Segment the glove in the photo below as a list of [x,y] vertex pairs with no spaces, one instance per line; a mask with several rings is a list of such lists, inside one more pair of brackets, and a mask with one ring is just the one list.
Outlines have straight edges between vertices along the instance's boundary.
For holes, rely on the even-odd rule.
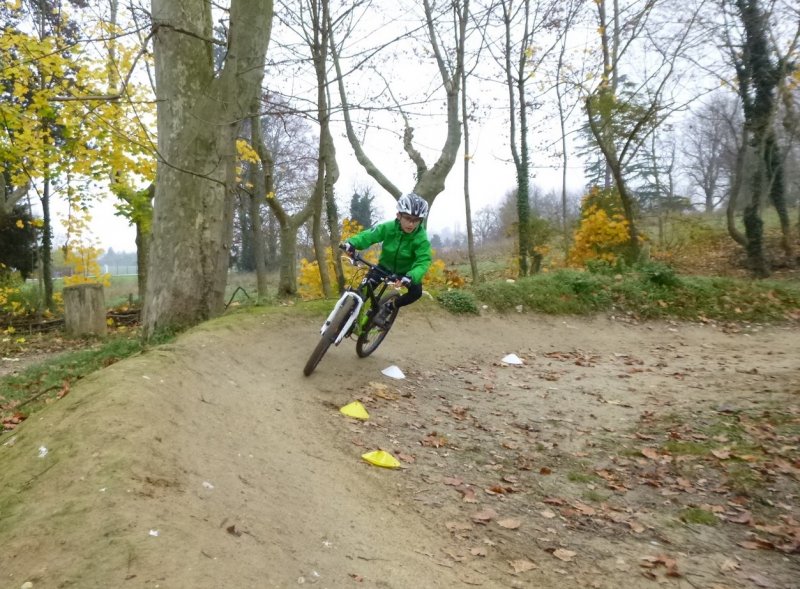
[[351,256],[351,257],[355,255],[356,251],[355,247],[353,246],[349,242],[345,242],[340,245],[340,246],[346,253],[347,255]]
[[409,276],[402,276],[399,281],[401,286],[406,287],[407,287],[411,284],[412,280]]

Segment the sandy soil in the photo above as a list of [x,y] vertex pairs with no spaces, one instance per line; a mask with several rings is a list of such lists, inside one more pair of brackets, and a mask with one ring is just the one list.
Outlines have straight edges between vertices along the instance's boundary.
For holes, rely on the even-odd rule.
[[[636,325],[608,318],[582,319],[521,315],[455,318],[429,305],[403,313],[382,347],[370,358],[359,360],[350,341],[330,350],[313,375],[305,379],[301,369],[317,340],[319,320],[280,312],[232,315],[194,329],[174,343],[92,374],[62,399],[0,439],[0,588],[123,587],[127,588],[316,587],[582,587],[800,588],[798,457],[800,334],[795,326],[762,328],[660,323]],[[399,470],[377,468],[360,459],[363,452],[384,448],[403,463]],[[359,399],[371,415],[366,422],[345,417],[337,409]],[[745,455],[734,436],[743,431],[760,440],[758,457]],[[716,443],[714,456],[679,452],[675,444]],[[692,510],[714,514],[715,521],[700,524],[685,515]],[[734,484],[734,466],[753,467],[751,478]],[[399,381],[380,374],[388,366],[397,365],[407,377]],[[524,363],[512,366],[500,360],[515,353]]]

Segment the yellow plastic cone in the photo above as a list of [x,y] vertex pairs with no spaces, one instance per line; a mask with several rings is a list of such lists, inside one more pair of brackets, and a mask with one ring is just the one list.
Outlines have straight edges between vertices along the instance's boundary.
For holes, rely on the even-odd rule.
[[382,450],[376,450],[362,455],[362,459],[373,465],[385,468],[398,468],[402,465],[394,456]]
[[351,417],[358,419],[366,420],[370,417],[364,406],[358,401],[354,401],[340,408],[340,412],[345,415]]

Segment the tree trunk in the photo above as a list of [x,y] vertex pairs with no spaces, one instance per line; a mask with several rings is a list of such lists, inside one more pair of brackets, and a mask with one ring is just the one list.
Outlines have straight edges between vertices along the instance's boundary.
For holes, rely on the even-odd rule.
[[[265,300],[268,294],[266,260],[266,247],[261,216],[260,196],[264,195],[263,176],[258,173],[258,166],[252,163],[251,167],[254,190],[249,196],[248,200],[249,204],[248,211],[252,236],[253,255],[256,277],[258,300]],[[258,118],[251,119],[251,124],[259,124]]]
[[[602,129],[610,127],[610,121],[602,120],[599,127],[592,108],[592,97],[587,97],[585,101],[590,129],[604,157],[607,167],[610,171],[620,198],[626,220],[628,224],[628,242],[625,257],[626,261],[631,262],[637,261],[641,255],[638,232],[635,221],[633,196],[629,192],[623,175],[622,164],[617,155],[613,139],[604,137]],[[601,88],[600,92],[610,92],[610,90]],[[605,118],[602,113],[600,118]]]
[[[329,0],[321,0],[318,4],[312,2],[313,41],[311,47],[317,83],[317,114],[320,127],[319,154],[319,163],[322,174],[318,179],[321,183],[322,197],[324,201],[330,246],[338,293],[344,290],[344,273],[337,248],[341,238],[339,227],[339,217],[335,199],[335,186],[339,176],[335,145],[330,130],[330,102],[328,92],[329,83],[327,74],[328,54],[331,33],[330,26]],[[327,267],[326,257],[318,262]],[[323,288],[323,292],[329,297],[328,291]]]
[[571,240],[568,228],[567,213],[567,184],[568,162],[567,139],[566,118],[563,106],[563,97],[561,91],[561,83],[560,79],[562,67],[562,62],[566,46],[566,38],[559,57],[557,74],[558,78],[555,86],[557,97],[557,102],[559,115],[560,133],[562,152],[561,204],[563,243],[565,261],[569,253]]
[[78,337],[86,335],[105,335],[107,331],[106,320],[106,313],[103,288],[102,284],[80,284],[66,287],[63,289],[65,330],[66,334],[71,337]]
[[742,131],[742,143],[738,147],[736,159],[736,166],[734,171],[730,189],[726,211],[726,215],[727,229],[730,236],[733,240],[744,248],[747,246],[747,239],[736,226],[736,209],[744,178],[747,159],[747,155],[749,136],[747,127],[744,125]]
[[330,247],[333,254],[333,264],[339,293],[344,291],[345,279],[341,258],[338,254],[338,245],[341,241],[341,233],[339,227],[339,215],[336,203],[334,187],[339,175],[339,169],[336,160],[336,152],[329,126],[329,117],[326,117],[322,131],[323,137],[321,144],[323,161],[325,162],[324,193],[328,231],[330,239]]
[[469,126],[467,112],[467,85],[466,71],[462,69],[461,78],[462,85],[461,94],[462,112],[463,116],[464,158],[463,181],[466,218],[467,243],[468,247],[468,256],[470,263],[473,284],[477,284],[480,280],[475,252],[469,185],[470,173],[470,163],[471,159],[469,138]]
[[258,295],[259,300],[264,300],[268,294],[265,246],[261,220],[259,200],[255,194],[250,195],[250,208],[249,215],[251,220],[253,237],[253,249]]
[[147,279],[147,275],[150,235],[142,226],[138,221],[135,225],[135,242],[137,249],[137,279],[138,295],[140,303],[144,300],[146,290]]
[[622,204],[624,213],[628,224],[628,239],[626,260],[630,263],[638,261],[641,255],[641,248],[639,240],[638,231],[635,220],[633,197],[629,192],[622,173],[621,166],[616,162],[617,166],[607,160],[611,169]]
[[272,18],[272,0],[231,0],[230,28],[225,62],[221,71],[215,73],[213,60],[211,3],[206,0],[152,0],[153,34],[157,94],[158,152],[152,239],[143,320],[143,335],[147,340],[158,330],[190,326],[221,313],[223,308],[231,240],[235,181],[236,141],[240,125],[260,92]]
[[[256,274],[257,294],[259,301],[266,299],[268,295],[267,272],[267,245],[264,233],[261,212],[261,205],[264,201],[267,190],[265,184],[265,175],[261,172],[258,163],[251,163],[249,167],[251,183],[253,187],[248,199],[248,215],[250,223],[253,252],[254,269]],[[261,133],[254,133],[254,128],[261,125],[259,117],[255,116],[249,120],[251,145],[257,140],[261,141]],[[253,106],[253,110],[258,109],[258,100]]]
[[785,191],[786,183],[784,173],[784,159],[781,154],[781,149],[778,143],[774,130],[770,130],[767,139],[765,154],[765,165],[769,178],[769,197],[778,214],[782,233],[781,246],[788,264],[793,265],[794,261],[791,226]]
[[[327,78],[326,73],[326,63],[328,36],[327,0],[323,0],[317,8],[311,15],[313,23],[313,41],[310,46],[315,69],[317,85],[317,116],[320,127],[318,164],[318,172],[313,194],[314,208],[312,237],[316,256],[323,294],[327,299],[333,295],[327,259],[327,247],[322,240],[322,221],[323,205],[326,201],[326,192],[328,161],[329,156],[335,158],[335,153],[327,149],[331,146],[326,144],[329,137],[329,116],[326,89]],[[328,218],[329,229],[332,224]],[[332,254],[336,257],[334,248]]]
[[311,235],[316,259],[318,263],[318,271],[320,278],[323,295],[326,299],[332,297],[332,291],[328,266],[326,256],[326,245],[322,239],[322,220],[324,169],[324,163],[320,158],[318,161],[318,174],[316,183],[313,192],[313,213],[312,230]]
[[[516,204],[518,223],[517,222],[519,277],[528,275],[528,258],[530,238],[530,208],[528,198],[529,185],[528,174],[529,158],[527,148],[527,124],[525,94],[526,67],[528,54],[527,29],[525,31],[516,65],[512,65],[512,44],[511,40],[512,18],[510,7],[503,4],[503,12],[505,43],[504,60],[509,103],[510,127],[510,147],[516,172],[517,190]],[[517,117],[519,117],[520,129],[519,148],[517,144],[517,136],[516,131]],[[517,101],[519,101],[519,108],[517,113]]]
[[278,296],[294,296],[297,292],[297,263],[296,259],[298,227],[293,224],[289,224],[285,227],[282,227],[280,232],[281,238],[280,265],[280,269],[278,291]]
[[50,191],[51,185],[49,175],[46,171],[43,180],[43,187],[41,197],[41,202],[43,214],[42,243],[42,250],[41,254],[43,283],[44,289],[44,307],[47,309],[53,309],[53,288],[52,265],[52,221],[50,211]]

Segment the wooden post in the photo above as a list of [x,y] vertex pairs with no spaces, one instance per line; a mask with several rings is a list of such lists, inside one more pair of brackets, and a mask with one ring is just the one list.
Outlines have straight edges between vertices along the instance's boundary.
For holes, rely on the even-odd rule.
[[90,334],[104,336],[106,332],[106,313],[103,286],[99,284],[80,284],[66,287],[63,290],[65,330],[67,336],[76,337]]

